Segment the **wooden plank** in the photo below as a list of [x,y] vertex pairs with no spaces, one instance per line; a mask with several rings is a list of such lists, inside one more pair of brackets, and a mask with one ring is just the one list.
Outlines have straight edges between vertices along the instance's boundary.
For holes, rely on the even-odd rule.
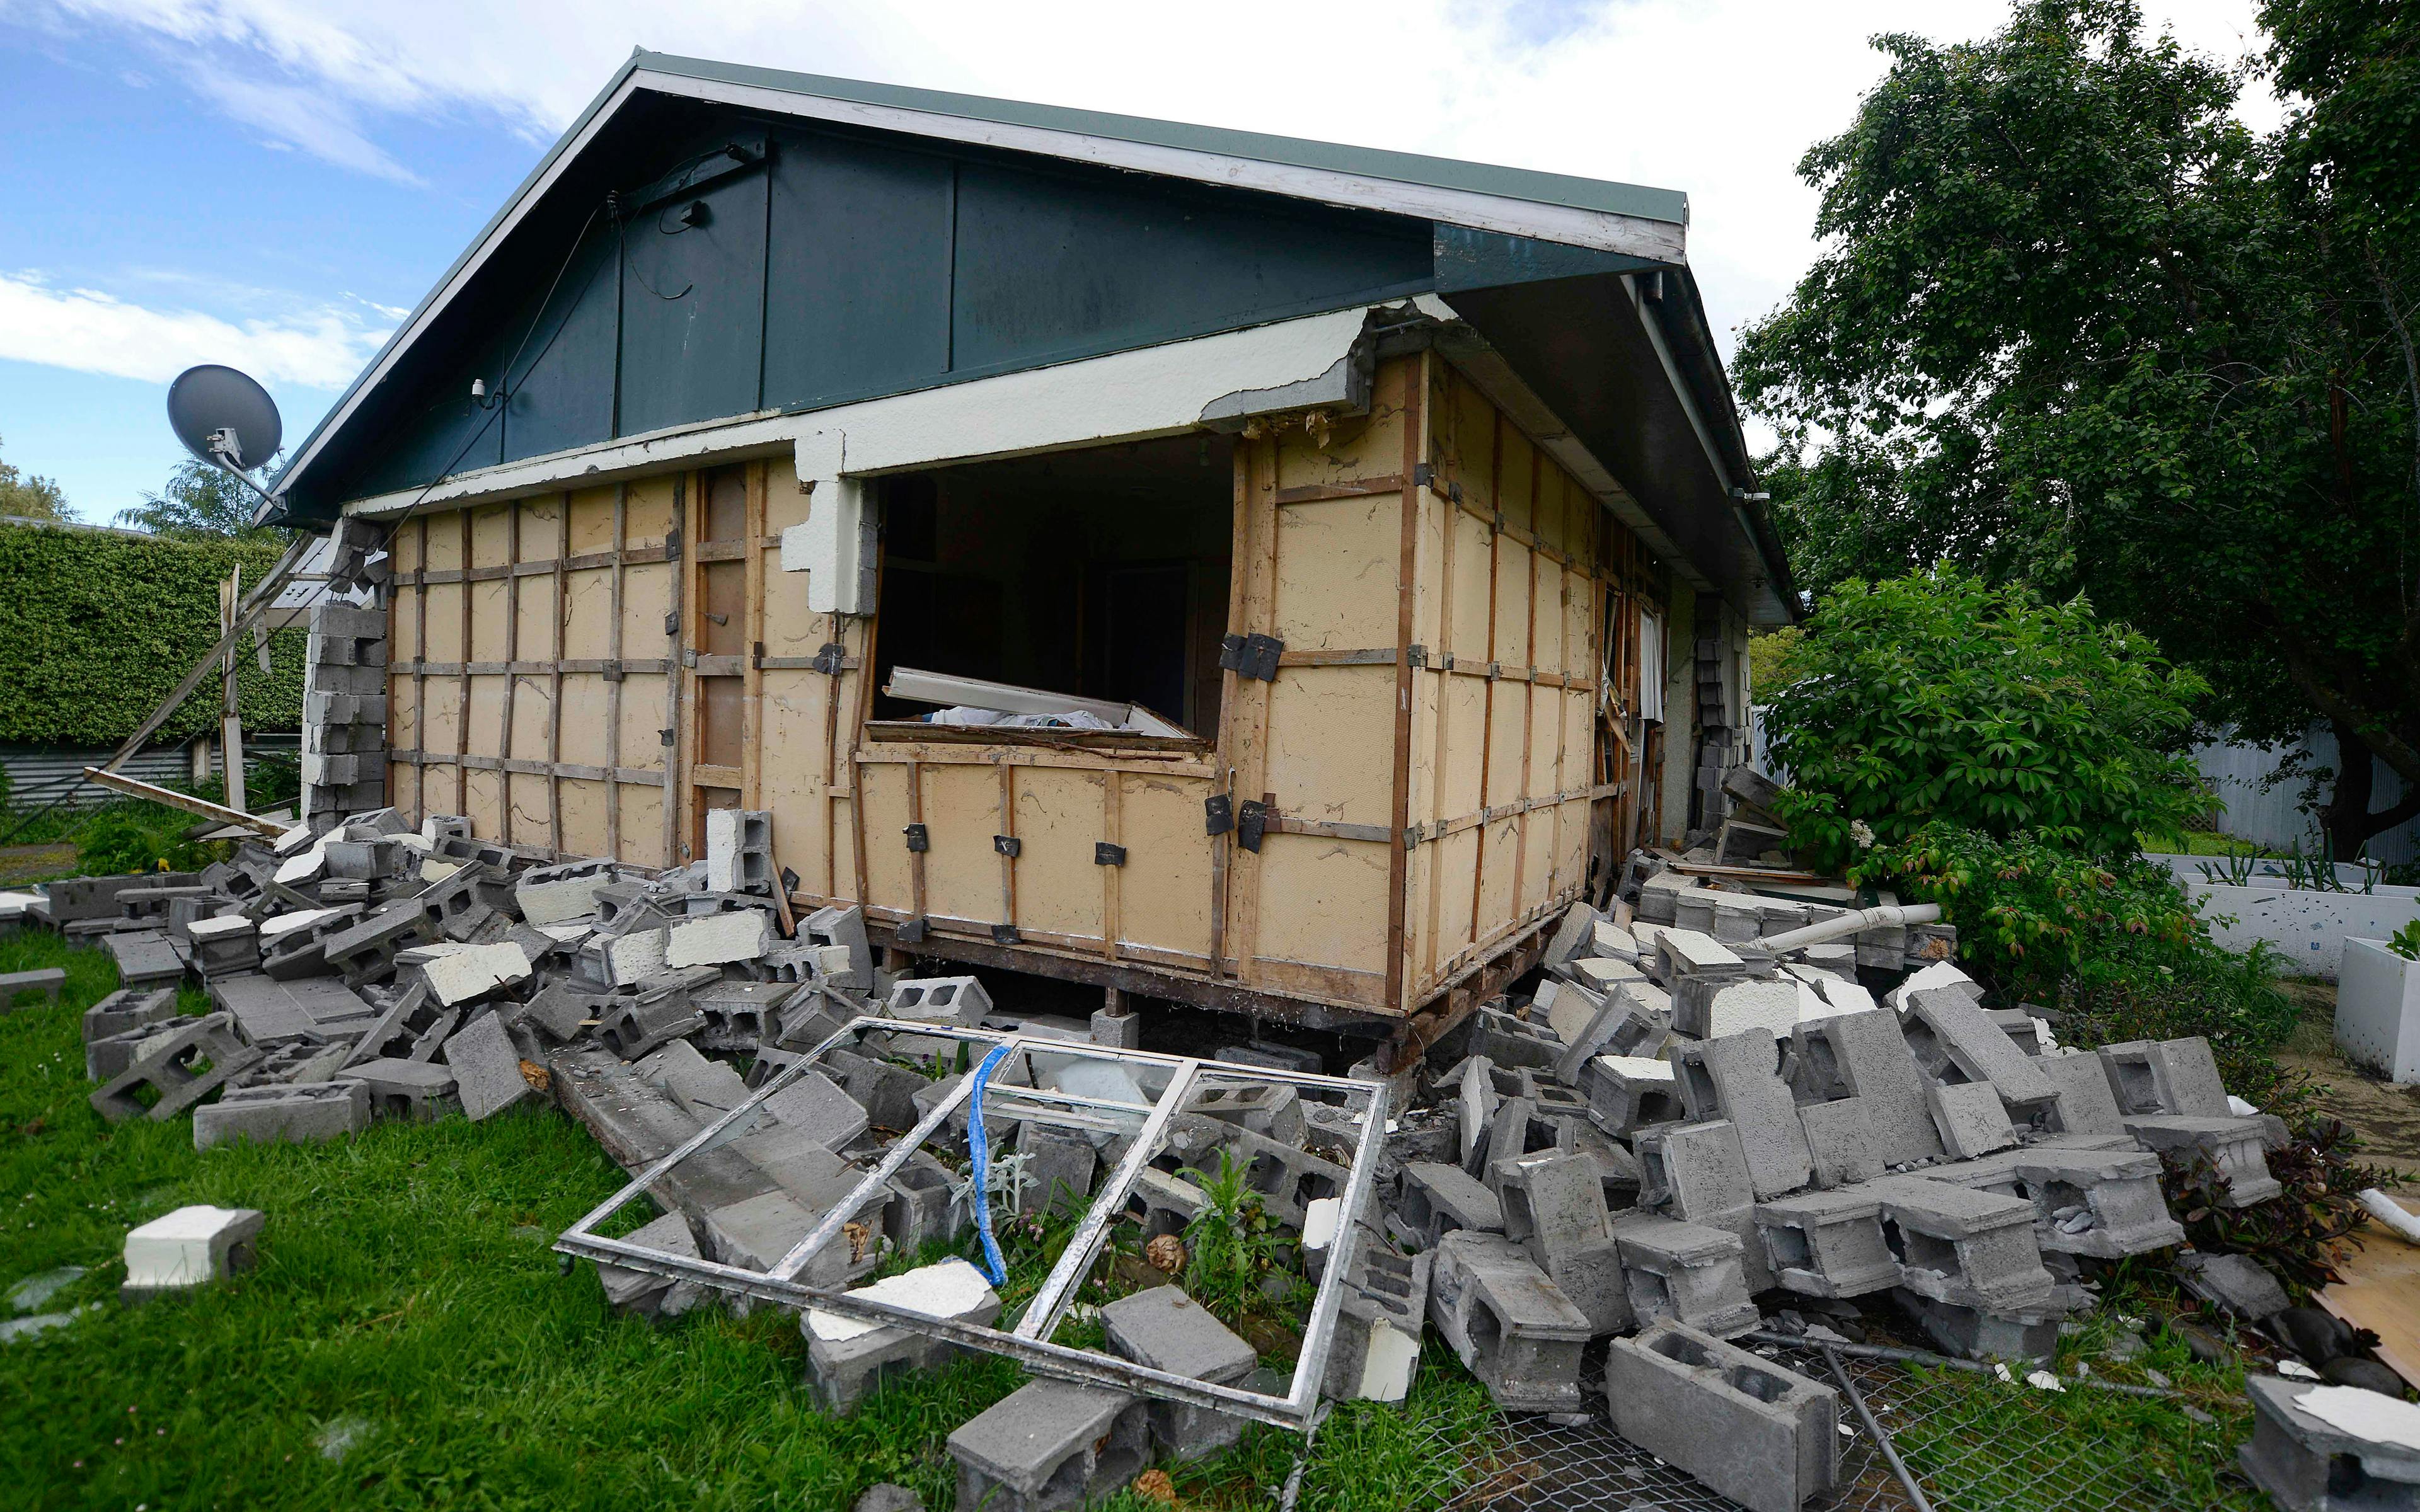
[[271,841],[283,835],[290,825],[272,820],[259,818],[227,807],[141,780],[98,766],[87,766],[82,769],[85,779],[115,790],[188,811],[225,824],[239,826]]
[[[1433,747],[1429,774],[1430,819],[1433,823],[1445,817],[1452,691],[1450,683],[1441,681],[1436,690]],[[1460,533],[1452,510],[1442,510],[1441,579],[1435,642],[1450,657],[1453,642],[1456,546]],[[1447,870],[1441,854],[1432,853],[1427,861],[1426,912],[1420,980],[1424,981],[1435,974],[1438,954],[1444,877]]]
[[737,544],[744,570],[745,621],[742,640],[750,654],[743,673],[743,761],[742,807],[751,810],[762,809],[763,680],[759,661],[763,648],[765,598],[760,548],[749,544],[764,538],[767,502],[767,466],[762,461],[747,464],[745,539]]
[[[466,580],[458,591],[460,648],[465,669],[460,677],[460,699],[456,726],[458,757],[468,754],[471,720],[472,685],[469,663],[473,656],[473,597]],[[456,512],[459,526],[460,562],[467,570],[473,563],[473,533],[472,510],[465,508]],[[457,762],[454,813],[468,815],[467,765]]]
[[[614,548],[610,555],[610,625],[608,659],[619,666],[624,649],[625,581],[624,563],[628,519],[628,483],[618,481],[614,486],[612,527]],[[622,678],[614,675],[606,680],[607,724],[606,744],[607,764],[616,766],[621,764]],[[605,795],[608,854],[616,859],[623,859],[619,795],[610,790]]]
[[2420,1386],[2420,1249],[2377,1223],[2363,1229],[2361,1247],[2342,1246],[2346,1257],[2336,1267],[2345,1278],[2317,1293],[2319,1305],[2353,1327],[2368,1329],[2380,1336],[2376,1355],[2410,1385]]
[[[1004,762],[996,764],[999,789],[998,828],[995,833],[1011,841],[1010,850],[1016,849],[1016,803],[1013,773],[1015,768]],[[1001,922],[1013,929],[1017,925],[1016,887],[1017,856],[1001,851],[1000,861],[1001,879]]]
[[1406,381],[1404,424],[1400,532],[1397,585],[1398,603],[1395,698],[1388,872],[1388,928],[1385,1001],[1389,1008],[1404,1008],[1409,872],[1406,828],[1410,821],[1413,672],[1411,650],[1416,635],[1416,563],[1422,488],[1412,482],[1427,454],[1427,436],[1422,422],[1430,353],[1424,349],[1419,354],[1410,381]]
[[[682,865],[684,842],[681,839],[691,802],[682,758],[693,743],[683,740],[681,712],[682,672],[674,670],[665,676],[665,729],[671,733],[671,744],[663,748],[666,777],[661,825],[662,866]],[[667,587],[671,607],[667,616],[668,657],[676,667],[688,637],[686,579],[690,567],[686,564],[669,576]],[[671,526],[665,541],[666,558],[671,559],[680,543],[695,532],[686,530],[690,514],[688,501],[690,474],[683,473],[675,476]]]
[[[558,526],[551,579],[553,667],[551,684],[547,761],[559,766],[561,760],[561,737],[564,725],[564,663],[568,652],[568,594],[566,563],[569,555],[572,497],[568,490],[562,495],[558,506]],[[549,779],[550,844],[559,856],[566,852],[561,777],[557,775]]]
[[[1121,884],[1125,869],[1124,865],[1104,865],[1095,867],[1102,874],[1103,957],[1113,962],[1119,958],[1119,943],[1123,934]],[[1122,847],[1125,841],[1122,819],[1124,775],[1110,770],[1103,776],[1102,839],[1106,844]]]
[[[505,660],[509,664],[519,660],[519,593],[521,579],[509,572],[504,577]],[[508,759],[514,755],[514,715],[520,677],[518,673],[506,672],[502,704],[499,753]],[[505,507],[507,568],[520,563],[522,506],[517,501]],[[514,822],[515,809],[509,779],[503,784],[500,798],[503,843],[515,843]]]

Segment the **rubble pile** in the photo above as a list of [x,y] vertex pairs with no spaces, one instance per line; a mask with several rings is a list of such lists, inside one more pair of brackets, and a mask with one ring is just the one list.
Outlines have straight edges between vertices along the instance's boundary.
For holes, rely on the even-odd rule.
[[[1002,1324],[997,1261],[969,1263],[992,1216],[1080,1218],[1123,1165],[1136,1289],[1098,1309],[1108,1353],[1147,1370],[1223,1385],[1257,1379],[1264,1352],[1174,1285],[1216,1173],[1232,1168],[1285,1244],[1276,1293],[1324,1278],[1340,1232],[1357,1233],[1319,1378],[1328,1397],[1399,1401],[1411,1387],[1428,1324],[1509,1412],[1583,1412],[1583,1360],[1603,1358],[1606,1406],[1620,1433],[1750,1507],[1792,1508],[1833,1489],[1843,1412],[1835,1391],[1732,1343],[1752,1331],[1815,1332],[1886,1304],[1948,1354],[2044,1360],[2065,1318],[2092,1304],[2088,1264],[2180,1245],[2159,1188],[2163,1153],[2196,1151],[2227,1175],[2236,1205],[2275,1195],[2265,1159],[2285,1128],[2230,1100],[2201,1039],[2067,1050],[2027,1011],[1987,1010],[1933,912],[1747,885],[1754,868],[1636,854],[1609,911],[1575,903],[1554,931],[1529,989],[1487,1002],[1422,1060],[1389,1077],[1365,1059],[1350,1074],[1389,1099],[1364,1208],[1345,1214],[1364,1121],[1329,1085],[1202,1077],[1146,1152],[1135,1148],[1171,1063],[1047,1054],[1049,1041],[1136,1048],[1144,1021],[1113,1006],[1085,1021],[1004,1012],[974,977],[902,978],[879,966],[857,909],[788,917],[765,813],[716,813],[706,861],[662,873],[602,861],[557,862],[472,839],[465,820],[435,816],[415,831],[386,809],[258,845],[197,873],[54,883],[28,917],[112,951],[125,984],[84,1016],[92,1105],[109,1119],[192,1118],[195,1144],[332,1138],[384,1119],[484,1118],[542,1097],[576,1117],[626,1172],[645,1173],[786,1074],[772,1094],[656,1180],[656,1216],[624,1240],[655,1254],[773,1275],[878,1166],[889,1174],[794,1278],[983,1330]],[[964,1504],[1039,1507],[1108,1492],[1152,1464],[1233,1443],[1239,1418],[1150,1393],[1040,1378],[952,1434]],[[888,1377],[938,1365],[964,1342],[808,1308],[800,1321],[819,1402],[845,1413]],[[646,1317],[766,1304],[690,1274],[600,1263],[610,1302]],[[1321,1074],[1322,1054],[1257,1041],[1219,1052],[1231,1063]],[[1773,858],[1746,792],[1717,854]],[[198,976],[213,1011],[180,1017],[176,986]],[[987,1041],[956,1029],[1021,1037],[976,1068]]]

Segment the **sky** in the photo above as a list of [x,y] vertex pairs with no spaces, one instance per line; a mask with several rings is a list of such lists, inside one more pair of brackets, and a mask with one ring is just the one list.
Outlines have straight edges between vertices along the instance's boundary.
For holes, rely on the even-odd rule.
[[[0,174],[14,212],[0,219],[0,459],[59,482],[78,517],[101,524],[163,483],[180,455],[163,418],[166,382],[191,363],[225,362],[263,380],[298,441],[634,47],[1419,152],[1679,189],[1691,196],[1690,256],[1727,355],[1734,330],[1776,306],[1814,256],[1815,193],[1793,172],[1807,145],[1842,129],[1885,68],[1873,36],[1910,31],[1942,40],[1985,36],[2007,15],[2007,0],[1402,0],[1385,6],[1232,0],[1216,8],[1097,4],[736,0],[361,4],[346,0],[0,0]],[[2253,0],[2143,0],[2150,24],[2230,61],[2257,45]],[[2258,97],[2244,105],[2256,126],[2275,108]]]

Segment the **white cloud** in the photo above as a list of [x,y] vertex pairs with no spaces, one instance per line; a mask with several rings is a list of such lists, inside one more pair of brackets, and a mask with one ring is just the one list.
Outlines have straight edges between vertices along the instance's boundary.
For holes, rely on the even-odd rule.
[[233,321],[192,310],[147,307],[89,288],[56,288],[34,274],[0,272],[0,358],[160,383],[198,362],[225,363],[268,382],[325,391],[340,390],[349,383],[390,332],[367,325],[349,308],[332,306],[302,310],[284,316]]
[[297,148],[340,167],[415,187],[425,182],[365,136],[351,112],[328,100],[323,90],[302,86],[261,83],[221,73],[196,69],[192,81],[195,88],[233,119],[264,131],[277,145]]

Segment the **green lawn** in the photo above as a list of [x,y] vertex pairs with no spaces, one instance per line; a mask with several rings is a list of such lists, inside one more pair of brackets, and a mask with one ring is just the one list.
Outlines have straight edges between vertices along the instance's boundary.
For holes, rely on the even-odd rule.
[[[352,1507],[843,1508],[876,1481],[907,1483],[940,1512],[954,1494],[947,1432],[1019,1382],[1009,1364],[983,1357],[881,1392],[850,1420],[823,1416],[802,1388],[803,1345],[789,1319],[697,1315],[662,1326],[611,1316],[588,1267],[561,1274],[551,1239],[623,1180],[579,1127],[549,1107],[525,1107],[483,1124],[383,1125],[332,1146],[192,1149],[189,1120],[108,1127],[87,1106],[76,1015],[115,983],[106,955],[26,933],[0,941],[0,972],[59,964],[70,971],[67,1004],[0,1016],[0,1288],[62,1265],[89,1272],[45,1310],[90,1306],[65,1328],[0,1347],[0,1504],[114,1509]],[[2200,1423],[2173,1406],[2074,1392],[2060,1397],[1960,1377],[1930,1394],[1952,1412],[1909,1430],[1906,1446],[1944,1507],[2125,1505],[2039,1494],[2072,1475],[2138,1489],[2133,1504],[2257,1505],[2217,1483],[2245,1428],[2233,1373],[2195,1367],[2164,1334],[2145,1362],[2103,1371],[2140,1380],[2142,1364],[2162,1367],[2215,1416]],[[1496,1423],[1483,1390],[1434,1345],[1410,1404],[1342,1408],[1323,1426],[1299,1504],[1308,1509],[1439,1506],[1486,1465]],[[194,1201],[257,1208],[269,1214],[257,1270],[230,1284],[128,1309],[114,1300],[126,1228]],[[1294,1464],[1298,1438],[1255,1427],[1236,1452],[1174,1473],[1177,1494],[1192,1507],[1265,1507]],[[1012,1307],[1044,1269],[1040,1253],[1012,1253]],[[1131,1512],[1156,1505],[1129,1491],[1111,1504]]]

